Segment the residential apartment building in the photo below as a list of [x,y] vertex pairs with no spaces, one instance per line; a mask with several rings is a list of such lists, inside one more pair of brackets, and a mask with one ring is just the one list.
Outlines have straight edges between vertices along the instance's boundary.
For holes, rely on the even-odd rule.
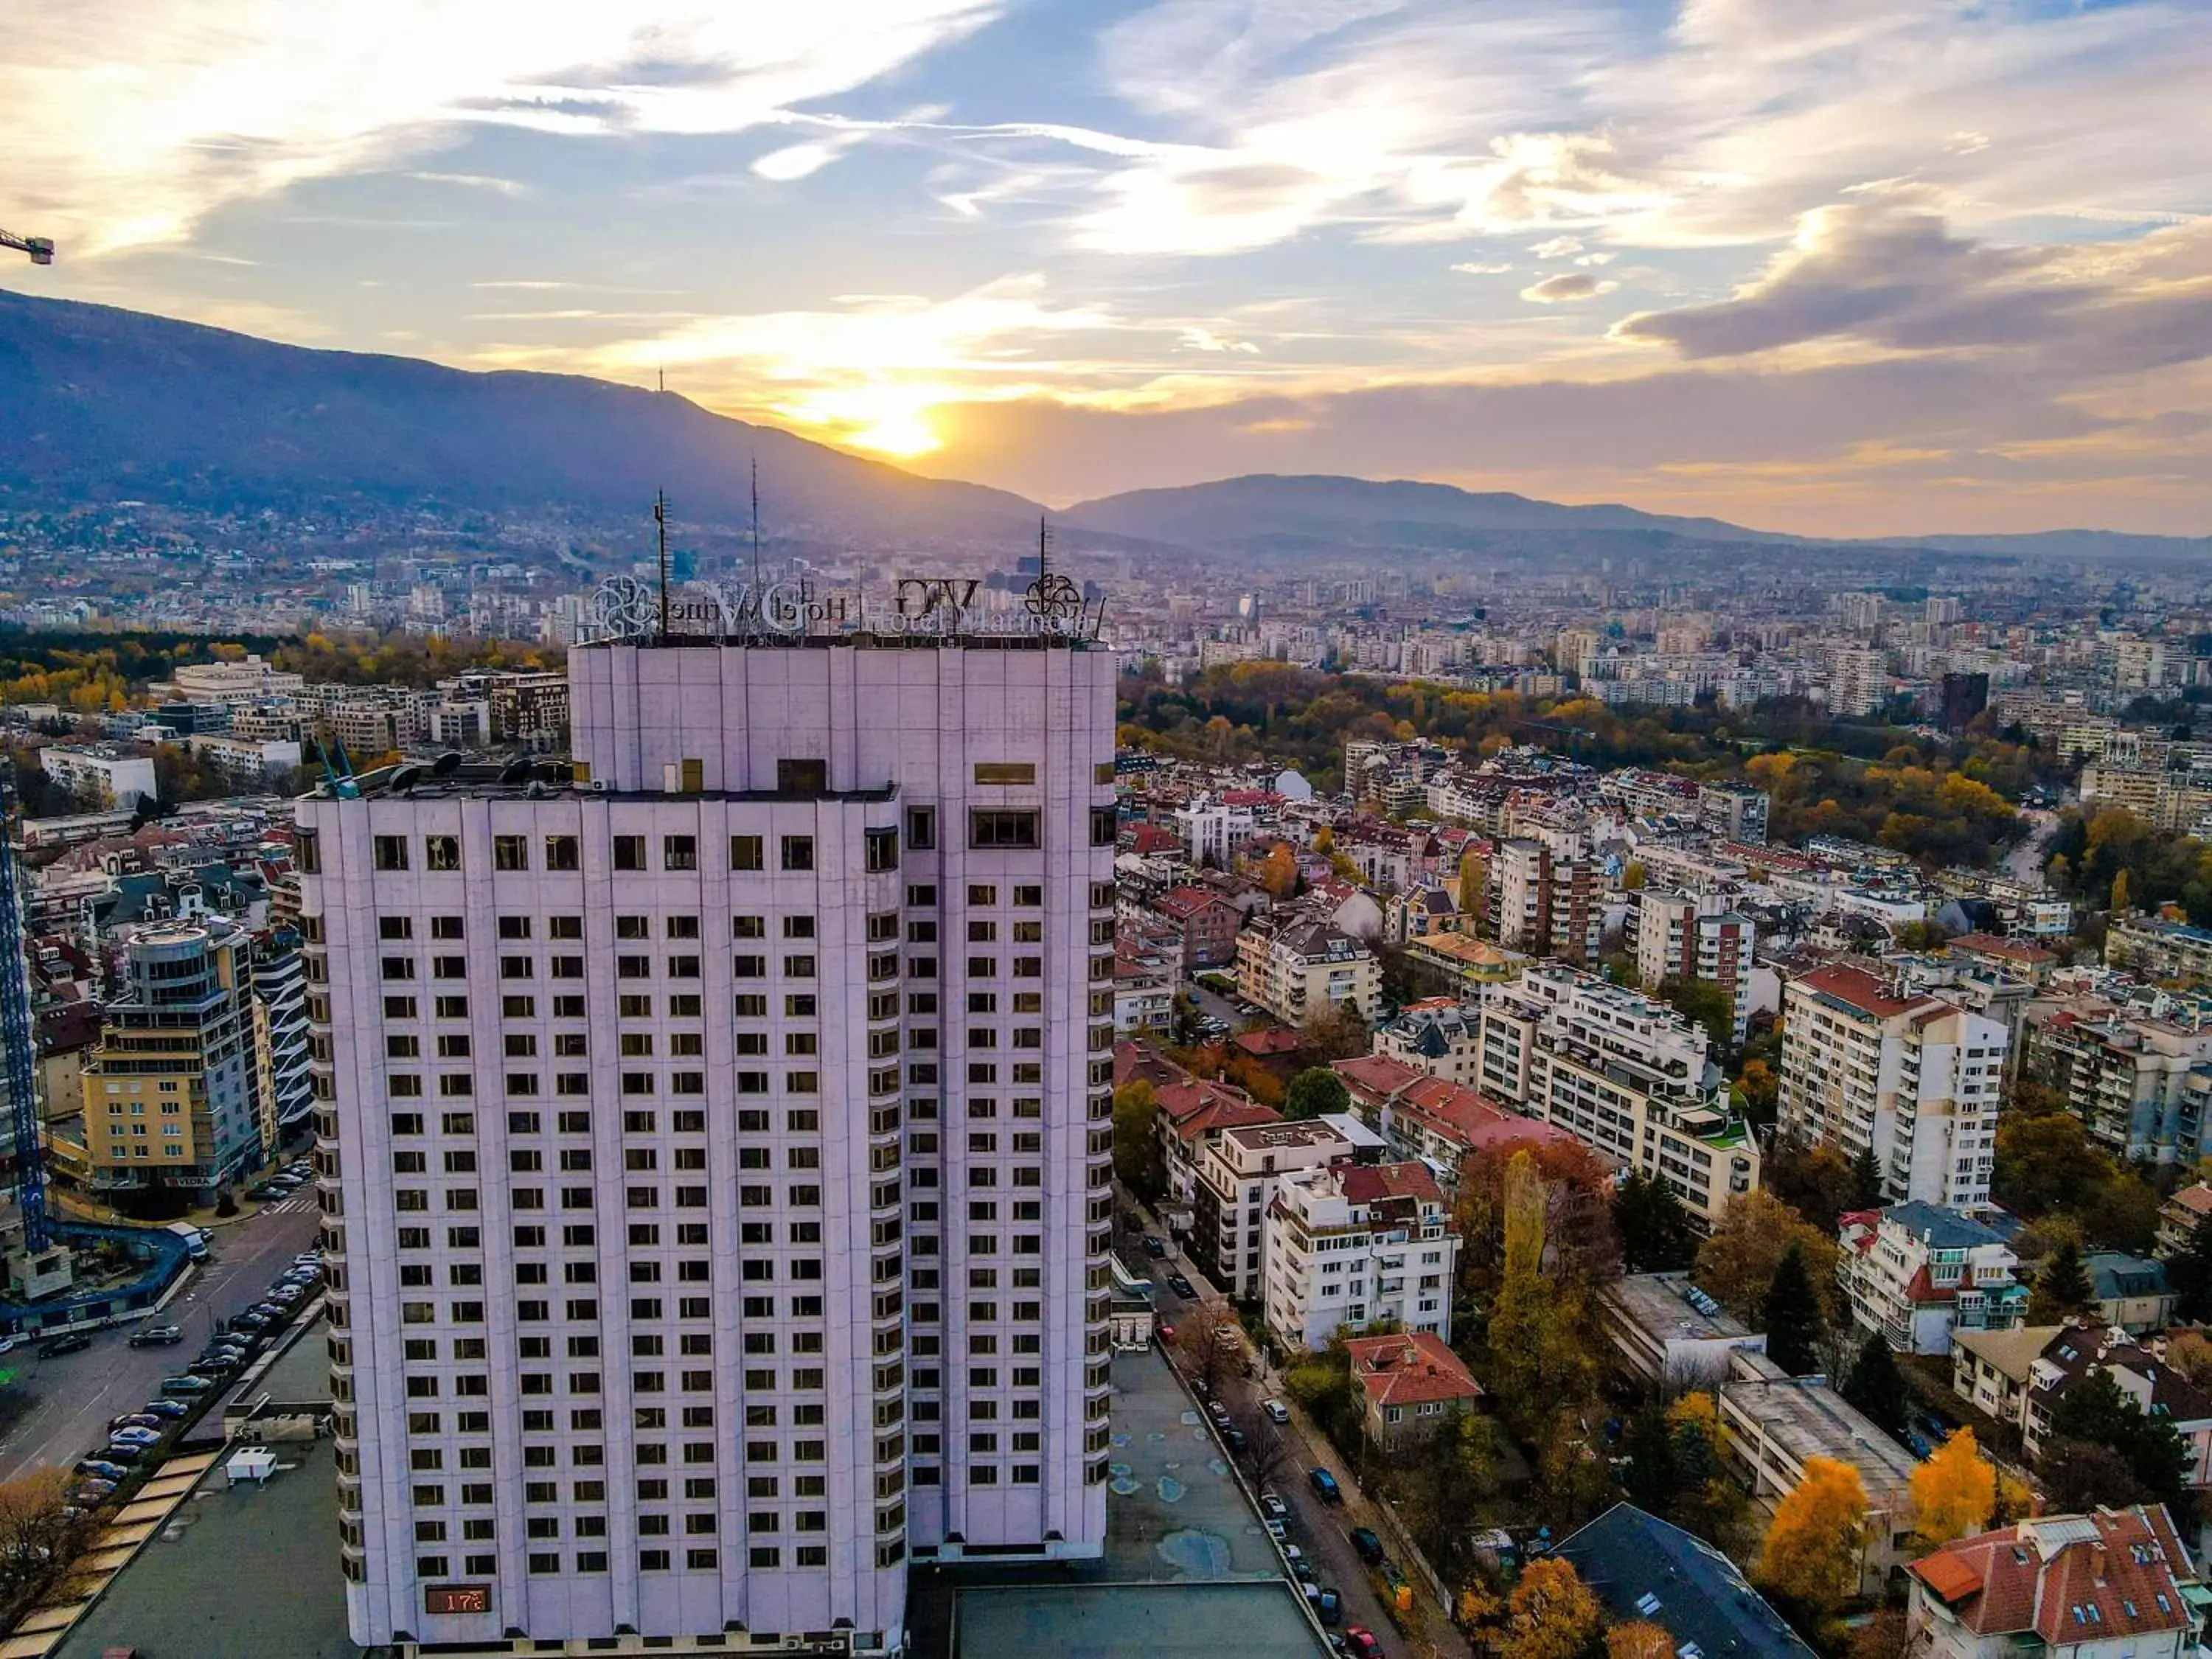
[[1311,1120],[1224,1127],[1206,1134],[1194,1161],[1191,1225],[1184,1246],[1207,1278],[1237,1301],[1256,1297],[1262,1281],[1263,1237],[1267,1208],[1278,1182],[1289,1173],[1359,1157],[1374,1162],[1382,1150],[1382,1136],[1349,1115],[1334,1115]]
[[506,1652],[507,1632],[613,1651],[721,1650],[735,1627],[752,1644],[867,1654],[902,1649],[908,1559],[1096,1557],[1106,1520],[1113,983],[1113,657],[1061,641],[793,637],[777,644],[599,642],[571,651],[576,761],[526,784],[489,765],[300,803],[297,852],[315,1038],[344,1573],[356,1642]]
[[107,744],[90,748],[48,744],[38,751],[40,768],[53,785],[87,795],[102,807],[132,808],[143,799],[159,795],[152,755],[136,754]]
[[1192,866],[1228,870],[1255,832],[1255,816],[1249,805],[1233,805],[1205,796],[1175,811],[1176,827]]
[[1426,1167],[1418,1164],[1372,1165],[1342,1162],[1294,1172],[1280,1179],[1267,1212],[1263,1253],[1267,1323],[1279,1340],[1295,1347],[1319,1351],[1340,1330],[1353,1335],[1382,1321],[1450,1341],[1452,1292],[1461,1242],[1441,1192]]
[[1186,972],[1226,965],[1237,960],[1238,931],[1244,917],[1237,907],[1222,896],[1198,887],[1184,885],[1163,895],[1154,902],[1153,910],[1179,929],[1182,942],[1182,967]]
[[1382,1134],[1390,1159],[1425,1163],[1449,1197],[1456,1194],[1462,1164],[1468,1156],[1481,1151],[1573,1140],[1571,1133],[1550,1123],[1502,1107],[1472,1088],[1418,1071],[1382,1052],[1333,1063],[1333,1068],[1345,1082],[1362,1121]]
[[1638,975],[1644,988],[1656,991],[1663,983],[1702,981],[1717,985],[1729,996],[1734,1012],[1734,1041],[1740,1045],[1747,1032],[1751,1007],[1751,977],[1756,939],[1756,924],[1733,908],[1728,896],[1708,892],[1672,891],[1646,888],[1638,896],[1635,938]]
[[2178,1021],[2140,1017],[2106,1006],[2085,1009],[2062,1003],[2030,1006],[2021,1028],[2021,1074],[2060,1095],[2094,1140],[2123,1161],[2193,1164],[2207,1148],[2199,1102],[2188,1089],[2191,1073],[2212,1063],[2212,1026],[2194,1029]]
[[1435,998],[1411,1004],[1394,1020],[1377,1027],[1373,1034],[1373,1053],[1397,1061],[1414,1070],[1457,1084],[1473,1086],[1478,1082],[1480,1066],[1480,1007],[1467,1006],[1452,998]]
[[156,1187],[182,1190],[195,1204],[213,1203],[225,1183],[258,1166],[264,1155],[264,1111],[256,1058],[252,935],[235,925],[210,918],[157,924],[136,933],[124,950],[122,993],[104,1007],[100,1040],[86,1058],[81,1073],[91,1189],[104,1199]]
[[2112,917],[2108,927],[2103,959],[2108,965],[2130,969],[2150,979],[2199,983],[2212,980],[2212,930],[2138,915]]
[[1490,938],[1505,949],[1582,964],[1595,961],[1602,916],[1601,891],[1595,865],[1588,857],[1562,855],[1543,840],[1519,836],[1500,839],[1491,859],[1486,887],[1487,925]]
[[1483,1093],[1558,1127],[1622,1165],[1668,1182],[1701,1227],[1711,1224],[1731,1197],[1758,1186],[1761,1153],[1747,1125],[1730,1114],[1724,1079],[1709,1056],[1709,1035],[1665,1003],[1566,968],[1540,964],[1514,982],[1486,990],[1481,1011]]
[[2201,1489],[2212,1486],[2212,1395],[2164,1361],[2162,1354],[2141,1346],[2131,1336],[2096,1322],[2062,1327],[2030,1364],[2021,1416],[2016,1419],[2026,1452],[2034,1457],[2051,1432],[2057,1407],[2069,1389],[2093,1374],[2102,1373],[2146,1413],[2168,1422],[2189,1457],[2186,1476],[2189,1486]]
[[1358,940],[1327,922],[1302,915],[1256,919],[1237,936],[1237,976],[1240,995],[1296,1026],[1346,1006],[1364,1018],[1371,1018],[1380,1004],[1381,969],[1373,954]]
[[1910,1565],[1905,1651],[1932,1659],[2177,1659],[2193,1651],[2203,1593],[2179,1530],[2163,1505],[2136,1505],[2079,1515],[2045,1515],[1951,1542]]
[[1973,1216],[1917,1201],[1875,1211],[1847,1214],[1841,1219],[1838,1283],[1854,1323],[1863,1333],[1880,1333],[1893,1350],[1917,1354],[1941,1355],[1950,1352],[1954,1330],[2002,1330],[2023,1320],[2029,1289],[2017,1279],[2019,1261],[2004,1234]]
[[1867,969],[1840,963],[1817,969],[1784,985],[1779,1130],[1806,1145],[1832,1144],[1849,1159],[1870,1148],[1887,1198],[1972,1212],[1986,1209],[2008,1039],[2003,1024],[1928,994],[1898,994]]
[[314,1109],[305,964],[296,933],[286,933],[257,939],[252,966],[253,1036],[264,1147],[273,1152],[283,1135],[308,1123]]

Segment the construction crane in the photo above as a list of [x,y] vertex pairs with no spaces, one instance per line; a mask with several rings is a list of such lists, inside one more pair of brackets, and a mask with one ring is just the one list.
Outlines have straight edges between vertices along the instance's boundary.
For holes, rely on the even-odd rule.
[[52,239],[39,237],[24,237],[0,229],[0,246],[27,253],[35,264],[51,265],[54,260],[55,246]]
[[15,1164],[15,1189],[23,1224],[25,1250],[35,1260],[51,1243],[37,1093],[36,1058],[23,928],[17,843],[20,819],[12,766],[0,764],[0,1060],[4,1070]]

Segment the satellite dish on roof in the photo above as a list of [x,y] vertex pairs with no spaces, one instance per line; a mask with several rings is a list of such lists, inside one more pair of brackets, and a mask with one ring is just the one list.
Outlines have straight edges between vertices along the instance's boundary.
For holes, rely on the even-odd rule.
[[409,789],[421,778],[423,768],[415,764],[401,764],[392,772],[387,781],[387,788],[395,793]]
[[459,751],[447,751],[437,757],[431,767],[432,776],[439,778],[447,778],[459,769],[463,761],[463,755]]
[[504,766],[498,775],[498,781],[503,785],[514,785],[526,781],[530,770],[530,763],[526,760],[515,760]]

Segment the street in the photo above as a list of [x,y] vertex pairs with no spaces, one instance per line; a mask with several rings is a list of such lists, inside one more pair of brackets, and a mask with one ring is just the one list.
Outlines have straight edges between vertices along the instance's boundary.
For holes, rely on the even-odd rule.
[[2014,879],[2030,885],[2040,886],[2048,846],[2061,825],[2057,811],[2023,810],[2021,815],[2031,821],[2030,833],[2008,854],[2004,860],[2004,872]]
[[[210,1234],[211,1258],[158,1316],[94,1335],[91,1349],[50,1360],[39,1360],[33,1342],[0,1358],[0,1370],[11,1370],[35,1401],[0,1443],[0,1481],[12,1480],[46,1465],[70,1465],[105,1443],[107,1422],[153,1397],[162,1377],[178,1373],[205,1346],[218,1319],[228,1319],[264,1297],[295,1255],[313,1247],[320,1223],[313,1193],[309,1188],[247,1219],[218,1228]],[[143,1323],[182,1326],[185,1340],[175,1346],[131,1349],[126,1338]]]
[[[1232,1373],[1219,1391],[1234,1425],[1247,1435],[1254,1451],[1239,1463],[1248,1478],[1269,1462],[1270,1443],[1279,1440],[1282,1449],[1262,1486],[1289,1504],[1288,1540],[1304,1549],[1322,1585],[1336,1589],[1343,1597],[1343,1619],[1337,1629],[1358,1624],[1374,1632],[1386,1655],[1394,1651],[1427,1659],[1467,1659],[1469,1650],[1456,1630],[1426,1608],[1422,1614],[1426,1643],[1408,1639],[1388,1614],[1348,1537],[1352,1528],[1366,1525],[1388,1540],[1393,1535],[1358,1486],[1351,1468],[1299,1408],[1279,1393],[1279,1381],[1260,1359],[1254,1379]],[[1182,1270],[1200,1293],[1199,1301],[1183,1301],[1165,1285],[1164,1273],[1155,1271],[1155,1304],[1159,1317],[1171,1324],[1201,1302],[1224,1303],[1218,1292],[1178,1250],[1167,1261],[1150,1264],[1157,1270],[1171,1265]],[[1308,1473],[1320,1466],[1336,1476],[1343,1502],[1327,1504],[1313,1490]],[[1268,1398],[1283,1399],[1292,1420],[1280,1427],[1267,1420],[1259,1406]]]

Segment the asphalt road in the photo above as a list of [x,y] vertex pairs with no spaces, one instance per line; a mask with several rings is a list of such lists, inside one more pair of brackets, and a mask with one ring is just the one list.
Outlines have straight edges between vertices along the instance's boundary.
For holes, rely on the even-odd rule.
[[213,1230],[210,1260],[152,1322],[182,1325],[185,1340],[178,1346],[133,1349],[126,1340],[136,1324],[94,1334],[90,1349],[49,1360],[38,1359],[32,1343],[0,1358],[0,1370],[13,1369],[34,1401],[0,1443],[0,1481],[10,1480],[49,1464],[70,1465],[106,1443],[107,1421],[152,1399],[162,1377],[175,1374],[205,1346],[217,1319],[228,1319],[263,1298],[294,1255],[313,1247],[320,1223],[312,1186],[245,1220]]
[[[1279,1427],[1259,1410],[1263,1399],[1281,1397],[1270,1372],[1249,1380],[1232,1373],[1219,1390],[1234,1426],[1244,1431],[1255,1451],[1239,1462],[1247,1480],[1255,1479],[1255,1462],[1267,1462],[1267,1447],[1280,1443],[1264,1488],[1283,1498],[1291,1511],[1286,1528],[1288,1540],[1304,1551],[1322,1585],[1338,1589],[1343,1599],[1343,1619],[1337,1630],[1358,1624],[1373,1631],[1386,1654],[1411,1654],[1420,1659],[1468,1659],[1469,1649],[1455,1630],[1432,1617],[1428,1644],[1413,1644],[1389,1619],[1348,1538],[1351,1528],[1376,1525],[1376,1516],[1350,1470],[1323,1435],[1286,1399],[1292,1421]],[[1171,1252],[1168,1261],[1152,1263],[1158,1316],[1171,1323],[1198,1303],[1180,1298],[1165,1283],[1164,1268],[1176,1267],[1190,1279],[1201,1301],[1221,1302],[1220,1294],[1181,1252]],[[1337,1478],[1344,1502],[1328,1504],[1313,1491],[1308,1474],[1315,1467],[1328,1468]]]
[[2008,853],[2003,863],[2006,874],[2026,884],[2040,885],[2049,842],[2054,838],[2061,822],[2057,811],[2023,810],[2021,816],[2030,820],[2030,834]]

